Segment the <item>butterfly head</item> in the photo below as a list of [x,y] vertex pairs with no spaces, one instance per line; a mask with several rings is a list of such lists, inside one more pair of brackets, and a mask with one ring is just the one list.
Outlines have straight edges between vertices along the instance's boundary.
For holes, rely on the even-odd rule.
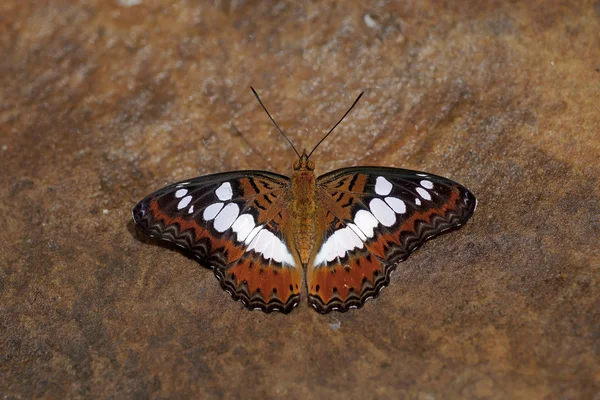
[[293,169],[296,171],[301,171],[305,170],[312,171],[314,170],[315,166],[313,162],[309,160],[309,154],[308,156],[306,151],[305,149],[299,159],[294,162]]

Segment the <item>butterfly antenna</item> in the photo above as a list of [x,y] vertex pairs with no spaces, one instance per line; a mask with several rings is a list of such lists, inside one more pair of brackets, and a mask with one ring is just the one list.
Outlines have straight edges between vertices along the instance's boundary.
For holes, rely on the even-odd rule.
[[332,132],[342,121],[350,112],[355,106],[363,95],[364,91],[359,95],[354,102],[342,117],[331,129],[317,144],[309,154],[308,157],[309,158],[320,144],[329,136]]
[[250,88],[260,104],[266,113],[282,135],[288,142],[295,152],[299,158],[302,158],[295,147],[275,121],[266,108],[254,88],[251,86]]

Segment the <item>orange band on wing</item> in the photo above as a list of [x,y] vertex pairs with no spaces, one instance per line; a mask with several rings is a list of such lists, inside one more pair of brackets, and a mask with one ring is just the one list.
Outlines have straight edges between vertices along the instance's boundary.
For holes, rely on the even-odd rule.
[[250,298],[259,292],[267,304],[271,299],[279,299],[285,304],[290,297],[300,293],[300,285],[302,277],[299,270],[295,268],[283,267],[262,264],[265,260],[261,258],[252,260],[245,258],[227,270],[226,273],[227,277],[235,283],[237,289],[245,285]]
[[248,254],[241,259],[232,266],[226,270],[214,270],[223,287],[227,291],[236,299],[241,301],[250,308],[259,308],[266,312],[275,311],[288,312],[297,305],[300,295],[302,278],[301,271],[296,268],[266,264],[265,260],[256,254],[252,255]]
[[236,246],[234,241],[233,241],[228,237],[216,238],[204,227],[199,225],[194,219],[185,219],[181,217],[172,217],[161,211],[156,201],[152,201],[149,206],[149,210],[152,214],[155,220],[159,221],[166,226],[169,226],[175,224],[179,227],[179,231],[182,232],[189,230],[193,231],[196,242],[206,239],[210,241],[212,250],[221,249],[223,254],[227,256],[226,264],[229,264],[240,258],[244,252],[243,248]]
[[455,210],[457,208],[459,197],[459,190],[452,190],[451,194],[447,202],[443,204],[440,208],[431,208],[424,212],[416,212],[401,225],[397,236],[403,232],[407,231],[411,232],[414,231],[416,221],[421,220],[426,222],[430,222],[432,216],[437,215],[443,216],[449,211]]
[[380,260],[369,254],[358,257],[351,257],[345,265],[338,264],[320,268],[312,269],[307,273],[309,295],[312,304],[314,299],[323,306],[327,306],[333,302],[339,304],[338,309],[343,310],[349,305],[363,303],[368,297],[374,294],[370,292],[376,289],[380,281],[385,278],[384,270]]

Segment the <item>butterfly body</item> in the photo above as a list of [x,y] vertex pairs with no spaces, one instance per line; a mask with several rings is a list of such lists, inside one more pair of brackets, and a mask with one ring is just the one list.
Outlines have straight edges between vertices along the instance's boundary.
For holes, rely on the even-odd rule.
[[303,289],[308,293],[308,303],[319,312],[342,311],[360,307],[390,282],[390,275],[397,265],[429,239],[461,226],[473,215],[477,200],[467,188],[446,178],[427,173],[402,169],[378,167],[358,167],[344,168],[316,177],[314,164],[305,152],[294,162],[292,178],[263,171],[236,171],[199,177],[169,185],[147,196],[133,208],[133,219],[142,231],[159,239],[174,243],[192,253],[203,265],[212,269],[222,288],[249,308],[287,313],[298,305]]
[[309,164],[305,151],[300,159],[294,165],[294,170],[291,181],[291,192],[292,196],[291,207],[291,223],[293,232],[292,236],[294,240],[288,240],[294,244],[299,260],[302,265],[307,265],[315,242],[315,226],[316,220],[315,215],[317,210],[316,197],[316,177],[314,173],[314,164]]

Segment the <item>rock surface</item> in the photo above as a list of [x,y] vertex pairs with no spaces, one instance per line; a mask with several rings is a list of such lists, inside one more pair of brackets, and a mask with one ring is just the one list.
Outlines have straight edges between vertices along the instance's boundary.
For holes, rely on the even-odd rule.
[[[600,1],[454,2],[415,1],[341,2],[178,1],[168,6],[159,1],[125,1],[45,2],[6,0],[0,5],[0,220],[0,393],[6,398],[185,398],[516,398],[594,398],[600,390]],[[463,229],[430,242],[398,267],[387,290],[361,310],[321,316],[304,304],[288,315],[249,312],[221,291],[212,273],[181,253],[148,243],[131,222],[131,209],[141,197],[169,182],[208,173],[251,168],[289,174],[295,154],[273,128],[247,87],[252,84],[297,147],[312,147],[362,91],[367,92],[355,110],[313,156],[319,173],[351,165],[381,165],[423,170],[453,178],[471,188],[480,201],[474,217]]]

